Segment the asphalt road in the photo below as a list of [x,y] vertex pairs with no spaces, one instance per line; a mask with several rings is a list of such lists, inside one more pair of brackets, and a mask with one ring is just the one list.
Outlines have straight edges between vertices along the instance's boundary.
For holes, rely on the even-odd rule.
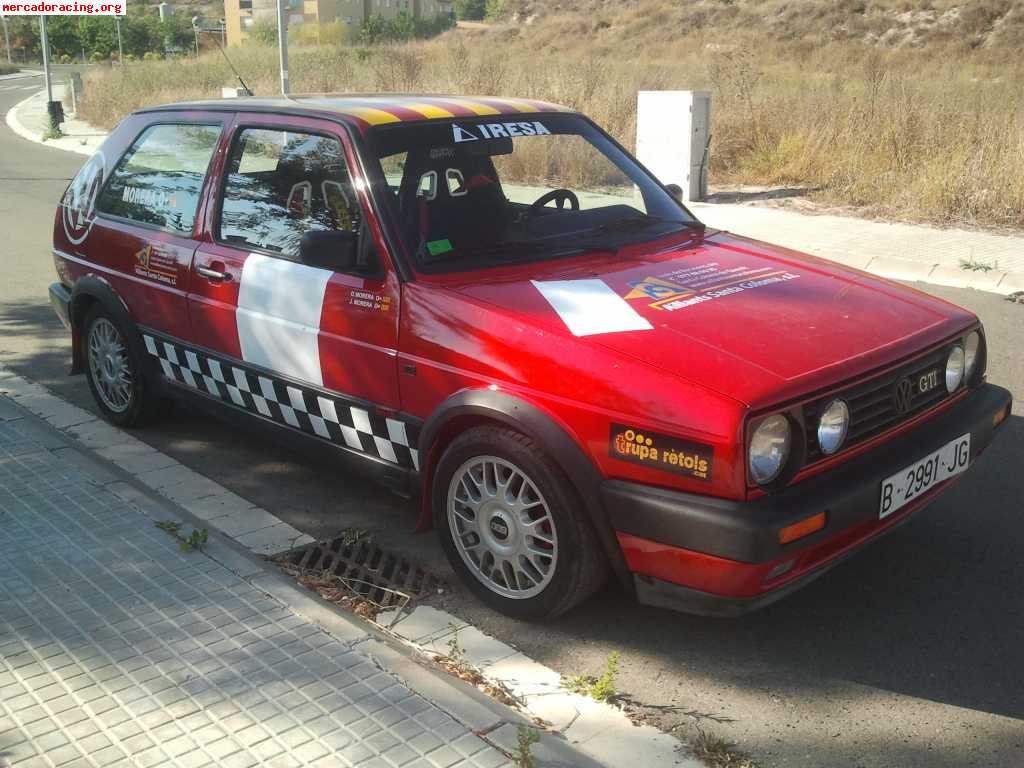
[[[611,650],[622,652],[619,689],[661,726],[692,737],[698,725],[734,741],[761,765],[841,768],[1018,766],[1024,762],[1024,420],[1019,402],[1008,426],[966,479],[908,524],[781,603],[738,620],[710,620],[639,607],[613,585],[572,614],[541,626],[513,622],[483,608],[454,582],[432,534],[412,535],[416,502],[404,501],[359,479],[187,412],[138,436],[316,537],[355,527],[368,530],[379,543],[418,561],[449,581],[444,607],[565,674],[599,671]],[[21,140],[0,124],[0,362],[83,407],[93,407],[84,379],[67,377],[68,338],[47,304],[46,287],[54,278],[49,249],[56,200],[83,158]],[[1024,306],[976,291],[927,288],[980,314],[990,338],[989,377],[1024,398]],[[30,94],[0,80],[0,113]]]

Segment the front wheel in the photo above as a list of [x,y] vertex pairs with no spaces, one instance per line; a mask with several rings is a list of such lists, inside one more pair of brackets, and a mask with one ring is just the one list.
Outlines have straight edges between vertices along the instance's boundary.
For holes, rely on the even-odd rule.
[[564,613],[590,596],[603,583],[608,566],[577,494],[557,467],[531,439],[517,432],[496,426],[479,426],[464,433],[453,441],[439,461],[433,484],[434,515],[448,559],[459,576],[478,597],[498,611],[519,618],[534,619],[549,618]]

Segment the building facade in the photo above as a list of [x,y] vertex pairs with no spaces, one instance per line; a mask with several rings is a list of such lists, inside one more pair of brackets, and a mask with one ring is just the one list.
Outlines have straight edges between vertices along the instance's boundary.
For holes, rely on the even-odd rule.
[[[341,23],[354,36],[366,18],[375,15],[392,18],[403,12],[422,18],[429,18],[439,14],[453,13],[452,0],[286,0],[289,25]],[[245,40],[254,24],[263,21],[277,28],[277,5],[276,0],[224,0],[227,45],[239,45]]]

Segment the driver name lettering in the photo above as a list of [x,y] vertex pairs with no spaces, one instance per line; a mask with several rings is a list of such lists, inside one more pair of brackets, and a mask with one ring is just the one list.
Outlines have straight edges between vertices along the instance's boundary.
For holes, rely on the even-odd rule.
[[506,138],[543,135],[550,135],[551,133],[541,122],[535,121],[528,122],[510,122],[479,124],[469,127],[453,124],[453,138],[455,143],[459,143],[484,139]]
[[176,207],[175,197],[162,190],[129,186],[125,186],[122,195],[122,200],[127,203],[150,208]]

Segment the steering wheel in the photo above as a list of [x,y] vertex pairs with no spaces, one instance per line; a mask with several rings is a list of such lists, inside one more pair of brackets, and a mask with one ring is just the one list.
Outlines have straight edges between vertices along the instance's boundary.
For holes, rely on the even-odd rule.
[[570,204],[570,209],[577,212],[580,208],[579,199],[575,193],[568,189],[554,189],[544,194],[531,204],[531,214],[535,214],[549,202],[555,201],[558,210],[564,210],[566,201]]

